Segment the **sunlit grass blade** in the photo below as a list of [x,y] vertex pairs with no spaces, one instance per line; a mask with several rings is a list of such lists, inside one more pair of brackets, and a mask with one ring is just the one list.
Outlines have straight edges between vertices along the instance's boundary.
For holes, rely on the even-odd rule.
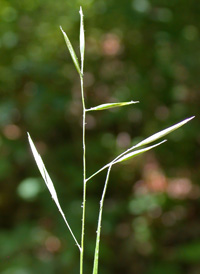
[[41,157],[37,151],[35,146],[28,132],[28,138],[31,149],[37,165],[40,172],[50,193],[62,216],[71,234],[79,249],[81,252],[81,248],[76,239],[69,225],[63,212],[58,199],[57,194],[52,181],[46,169]]
[[67,35],[63,30],[61,26],[60,27],[60,28],[62,32],[67,46],[73,61],[76,68],[79,74],[80,76],[81,74],[80,66],[78,60],[78,59],[73,48],[71,43]]
[[137,150],[126,154],[120,158],[116,161],[115,160],[114,164],[124,161],[128,160],[137,156],[156,147],[167,141],[168,140],[164,140],[154,145],[147,147],[143,149]]
[[107,168],[112,164],[125,155],[131,151],[141,146],[143,146],[155,141],[160,138],[161,138],[179,128],[194,118],[196,116],[192,116],[192,117],[186,119],[170,127],[159,132],[154,134],[128,149],[119,155],[113,160],[109,163],[104,166],[98,170],[89,177],[87,178],[87,182],[99,173]]
[[96,111],[108,109],[119,107],[125,106],[133,104],[139,103],[139,101],[128,101],[130,102],[126,102],[112,103],[108,103],[99,105],[86,110],[87,112],[90,111]]
[[81,73],[83,74],[84,59],[85,47],[85,40],[84,29],[84,25],[83,14],[82,7],[80,7],[80,12],[79,10],[80,16],[80,46],[81,62]]
[[143,146],[155,141],[158,139],[159,139],[168,134],[179,128],[194,118],[196,116],[192,116],[192,117],[186,119],[178,123],[163,130],[157,133],[156,133],[149,137],[138,143],[135,147]]

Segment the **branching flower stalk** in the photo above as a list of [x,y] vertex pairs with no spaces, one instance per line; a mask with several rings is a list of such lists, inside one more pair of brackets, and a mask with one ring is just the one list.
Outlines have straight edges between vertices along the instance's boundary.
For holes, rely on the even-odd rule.
[[83,15],[82,8],[80,8],[80,47],[81,65],[80,67],[79,62],[71,43],[66,33],[60,28],[62,32],[67,46],[75,66],[80,78],[81,93],[83,114],[82,121],[82,133],[83,155],[83,191],[82,214],[81,245],[79,244],[67,220],[66,219],[59,202],[54,185],[46,169],[41,157],[38,153],[34,144],[29,134],[28,133],[28,138],[31,149],[37,165],[42,176],[48,189],[72,236],[80,252],[80,274],[83,274],[84,256],[84,249],[85,227],[86,205],[86,196],[87,184],[89,180],[90,180],[103,170],[107,169],[107,173],[101,198],[100,202],[98,222],[97,227],[96,244],[94,252],[93,274],[98,274],[99,248],[100,242],[101,228],[103,209],[104,202],[109,179],[112,166],[121,162],[126,161],[139,155],[145,152],[158,146],[167,141],[165,140],[147,147],[147,145],[154,142],[175,130],[179,128],[194,118],[194,116],[186,119],[157,133],[156,133],[133,146],[128,149],[116,157],[109,163],[105,165],[87,178],[86,173],[86,144],[85,140],[86,130],[85,126],[86,124],[86,116],[87,112],[105,110],[113,108],[126,106],[138,103],[138,101],[107,103],[103,104],[93,107],[87,109],[85,105],[84,88],[84,65],[85,43],[84,28]]

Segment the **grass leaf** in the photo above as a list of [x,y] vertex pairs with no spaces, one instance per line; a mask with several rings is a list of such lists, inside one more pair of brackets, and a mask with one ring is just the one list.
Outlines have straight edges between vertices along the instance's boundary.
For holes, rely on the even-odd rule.
[[38,153],[32,140],[28,132],[28,138],[31,149],[37,165],[40,172],[43,178],[48,189],[51,194],[52,197],[56,203],[56,204],[59,203],[58,200],[56,192],[52,181],[45,167],[41,157]]
[[114,163],[116,163],[128,160],[137,156],[140,154],[141,154],[147,151],[152,149],[157,146],[158,146],[167,141],[168,140],[164,140],[154,145],[147,147],[146,148],[134,151],[127,154],[126,154],[120,158]]
[[135,147],[139,147],[140,146],[146,145],[157,140],[179,128],[188,122],[196,116],[192,116],[192,117],[186,119],[178,123],[163,130],[157,133],[156,133],[149,137],[145,139],[136,145]]
[[84,27],[83,14],[82,7],[80,7],[80,12],[79,10],[80,16],[80,46],[81,62],[81,71],[83,75],[83,68],[84,60],[85,46],[85,42]]
[[120,107],[132,104],[139,103],[139,101],[128,101],[130,102],[126,102],[112,103],[108,103],[99,105],[95,107],[93,107],[89,109],[86,110],[88,111],[95,111],[109,109],[117,107]]
[[46,169],[41,157],[37,151],[37,150],[28,132],[28,138],[31,149],[37,165],[40,172],[50,193],[62,216],[71,234],[79,249],[80,250],[81,250],[80,246],[77,241],[66,219],[61,207],[52,181]]
[[60,27],[60,28],[62,32],[67,46],[73,61],[77,70],[80,76],[81,74],[82,76],[81,72],[80,67],[77,56],[76,55],[71,43],[67,35],[63,30],[61,26]]

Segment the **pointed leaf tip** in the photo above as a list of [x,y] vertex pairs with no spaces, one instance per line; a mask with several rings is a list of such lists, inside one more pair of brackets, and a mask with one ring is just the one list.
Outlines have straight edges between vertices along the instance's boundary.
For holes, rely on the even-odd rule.
[[193,116],[187,119],[185,120],[189,120],[187,122],[195,118],[195,116]]
[[159,139],[170,133],[179,128],[194,118],[196,116],[192,116],[192,117],[186,119],[178,123],[163,130],[154,134],[147,138],[142,141],[135,146],[137,147],[141,146],[146,145],[155,141],[158,139]]
[[67,35],[63,30],[61,26],[60,25],[60,30],[61,30],[64,37],[64,39],[68,48],[69,51],[72,59],[77,70],[80,76],[81,74],[82,76],[81,72],[80,67],[77,56],[76,55],[71,43]]

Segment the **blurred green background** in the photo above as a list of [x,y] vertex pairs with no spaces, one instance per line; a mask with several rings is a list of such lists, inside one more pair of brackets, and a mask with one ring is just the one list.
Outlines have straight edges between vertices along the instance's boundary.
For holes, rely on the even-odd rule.
[[[141,104],[133,105],[112,111],[102,111],[87,116],[87,156],[88,176],[137,141],[188,117],[196,115],[194,120],[168,137],[168,142],[152,151],[124,164],[113,168],[106,198],[103,218],[100,254],[100,273],[114,274],[159,274],[200,273],[200,172],[199,93],[200,79],[199,75],[200,63],[200,19],[200,1],[175,0],[171,1],[161,0],[107,0],[42,1],[36,0],[1,0],[0,19],[0,50],[1,54],[0,69],[0,147],[0,270],[2,274],[62,273],[79,274],[79,253],[41,178],[29,148],[26,131],[30,133],[39,151],[54,182],[62,208],[76,236],[80,240],[82,191],[82,159],[81,120],[82,116],[79,78],[67,49],[59,25],[68,35],[78,55],[79,49],[79,8],[82,4],[85,17],[86,52],[85,69],[85,87],[87,107],[109,102],[135,100],[139,100]],[[99,202],[105,177],[104,171],[88,183],[85,268],[85,273],[91,273]]]

